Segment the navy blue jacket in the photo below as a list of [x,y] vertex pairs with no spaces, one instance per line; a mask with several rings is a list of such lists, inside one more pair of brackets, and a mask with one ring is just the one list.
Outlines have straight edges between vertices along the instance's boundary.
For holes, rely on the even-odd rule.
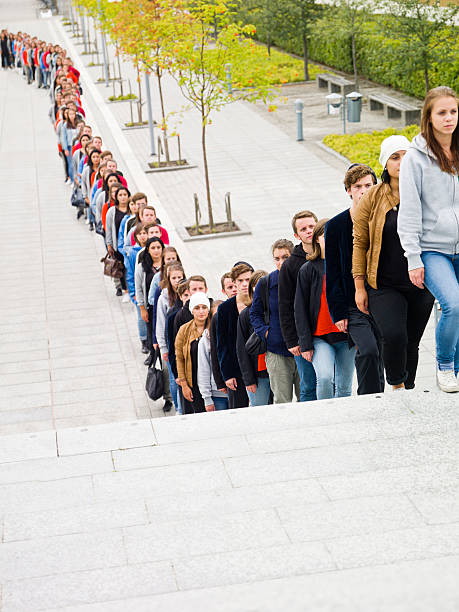
[[[252,304],[250,308],[250,318],[252,325],[258,336],[262,339],[266,337],[266,331],[268,331],[267,342],[267,351],[288,357],[293,357],[288,350],[281,331],[279,316],[279,306],[278,287],[279,271],[275,270],[266,277],[261,278],[255,289]],[[266,308],[264,303],[265,285],[267,281],[269,284],[269,325],[266,324],[265,317]]]
[[349,306],[356,307],[355,300],[355,288],[352,273],[353,229],[353,225],[349,209],[348,209],[329,220],[325,228],[325,261],[326,295],[329,312],[334,323],[349,317]]
[[236,302],[236,297],[232,297],[219,306],[217,312],[217,354],[221,372],[224,380],[226,381],[232,378],[242,378],[242,376],[238,361],[236,349],[237,332],[237,328],[239,313]]

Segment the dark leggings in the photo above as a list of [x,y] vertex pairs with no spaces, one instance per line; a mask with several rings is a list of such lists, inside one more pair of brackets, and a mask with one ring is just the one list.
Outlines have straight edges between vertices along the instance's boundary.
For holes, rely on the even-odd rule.
[[382,338],[383,358],[387,381],[391,385],[399,385],[405,382],[405,388],[410,389],[414,388],[418,361],[419,344],[430,316],[434,302],[434,298],[427,289],[419,290],[413,286],[413,289],[402,290],[384,287],[377,290],[369,287],[368,292],[369,309]]

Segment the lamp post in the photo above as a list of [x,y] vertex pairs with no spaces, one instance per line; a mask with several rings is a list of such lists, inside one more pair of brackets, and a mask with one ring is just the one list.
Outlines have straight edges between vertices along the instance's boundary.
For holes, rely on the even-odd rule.
[[[101,30],[102,49],[103,53],[104,71],[105,79],[105,83],[106,87],[109,87],[109,76],[108,61],[106,43],[105,37],[103,32]],[[98,5],[99,21],[101,21],[100,16],[102,11],[101,6],[101,0],[96,0],[98,1]]]
[[152,106],[150,86],[150,75],[148,69],[145,72],[145,84],[147,103],[147,107],[148,123],[150,139],[150,147],[151,155],[156,155],[156,148],[154,134],[154,126],[153,119]]

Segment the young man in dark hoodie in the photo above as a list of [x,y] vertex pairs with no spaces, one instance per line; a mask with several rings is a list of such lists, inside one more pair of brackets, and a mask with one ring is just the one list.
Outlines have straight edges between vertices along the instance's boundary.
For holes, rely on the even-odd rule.
[[282,335],[288,350],[295,358],[300,379],[300,396],[299,401],[316,401],[316,376],[312,364],[301,356],[297,332],[295,324],[294,309],[295,294],[298,274],[301,267],[306,261],[306,256],[311,250],[312,233],[317,222],[317,216],[311,211],[305,210],[295,214],[292,220],[292,228],[296,239],[302,241],[293,250],[290,256],[281,267],[278,280],[279,294],[279,316]]
[[357,348],[355,360],[359,395],[384,392],[384,369],[376,329],[372,318],[359,310],[355,302],[355,289],[352,274],[353,226],[353,215],[357,208],[362,197],[378,181],[374,172],[369,166],[361,164],[352,164],[346,173],[344,180],[344,186],[352,202],[351,207],[329,220],[325,230],[325,257],[326,295],[329,311],[333,322],[340,331],[348,333],[350,339]]

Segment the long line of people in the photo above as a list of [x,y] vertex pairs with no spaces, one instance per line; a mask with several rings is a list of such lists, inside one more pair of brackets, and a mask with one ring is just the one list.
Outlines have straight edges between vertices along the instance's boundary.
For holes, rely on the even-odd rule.
[[[135,306],[141,348],[147,367],[161,359],[164,385],[164,411],[183,414],[259,405],[350,396],[355,371],[358,395],[384,392],[385,378],[395,391],[414,388],[418,363],[419,345],[437,298],[442,311],[436,331],[438,387],[446,392],[459,391],[459,151],[458,98],[453,90],[442,86],[430,91],[424,103],[420,134],[410,143],[404,136],[388,136],[381,145],[382,181],[366,164],[352,164],[344,175],[344,187],[352,205],[331,219],[319,219],[310,209],[293,214],[292,228],[297,244],[283,237],[272,244],[273,271],[256,270],[246,261],[236,261],[221,279],[222,300],[209,298],[206,279],[199,275],[187,276],[176,247],[169,245],[169,237],[144,193],[132,194],[110,151],[104,150],[101,137],[93,135],[82,107],[79,74],[65,50],[19,33],[12,36],[6,32],[2,34],[2,63],[22,71],[27,81],[50,89],[51,107],[49,115],[57,135],[59,156],[63,159],[65,181],[72,184],[72,202],[76,207],[78,220],[84,217],[89,229],[103,236],[108,254],[123,264],[124,275],[116,281],[116,295]],[[24,54],[31,49],[40,49],[50,72],[29,70]],[[3,62],[5,33],[13,59]]]

